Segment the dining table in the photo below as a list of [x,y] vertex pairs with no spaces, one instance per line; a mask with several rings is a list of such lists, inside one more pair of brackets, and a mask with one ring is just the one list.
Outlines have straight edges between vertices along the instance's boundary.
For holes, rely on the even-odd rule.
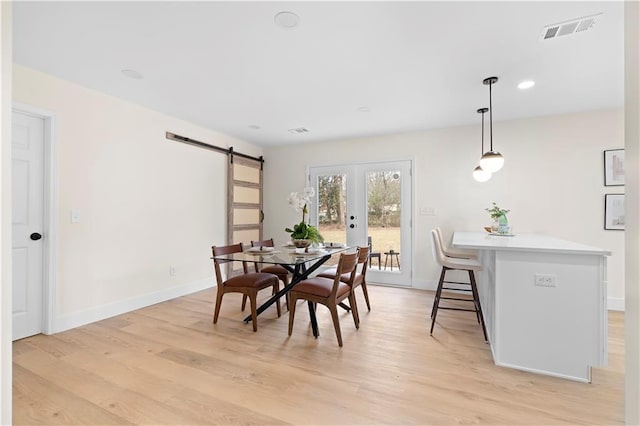
[[[242,252],[210,257],[214,259],[259,264],[280,265],[292,274],[291,281],[257,308],[258,316],[274,303],[284,296],[297,284],[306,279],[335,254],[349,250],[349,246],[336,244],[316,248],[298,249],[293,246],[285,245],[281,247],[249,247]],[[313,303],[308,301],[309,310],[313,333],[317,339],[319,332],[315,312],[315,307]],[[244,318],[245,323],[251,322],[251,314]]]

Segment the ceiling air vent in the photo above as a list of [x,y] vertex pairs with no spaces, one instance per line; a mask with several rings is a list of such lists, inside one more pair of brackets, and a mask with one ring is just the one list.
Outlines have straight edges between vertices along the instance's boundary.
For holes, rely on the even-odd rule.
[[310,131],[306,128],[302,127],[298,128],[290,129],[288,130],[290,133],[297,134],[301,134],[309,132]]
[[588,16],[547,26],[544,27],[541,38],[544,40],[552,39],[563,36],[579,33],[591,29],[594,25],[598,17],[603,14],[599,14]]

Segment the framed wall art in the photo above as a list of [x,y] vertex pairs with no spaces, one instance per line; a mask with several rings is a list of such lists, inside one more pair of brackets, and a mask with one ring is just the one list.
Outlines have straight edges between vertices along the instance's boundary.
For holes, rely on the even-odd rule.
[[613,150],[604,150],[604,182],[605,186],[621,186],[625,184],[624,161],[625,154],[624,149],[617,149]]
[[605,221],[604,230],[625,230],[625,211],[624,194],[605,194]]

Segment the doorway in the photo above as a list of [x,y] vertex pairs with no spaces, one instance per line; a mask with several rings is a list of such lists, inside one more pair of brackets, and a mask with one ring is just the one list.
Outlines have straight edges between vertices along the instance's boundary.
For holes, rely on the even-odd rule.
[[53,213],[55,204],[54,163],[53,113],[24,105],[14,105],[12,116],[12,287],[12,341],[40,333],[52,333],[51,320],[54,279],[55,230]]
[[319,167],[309,167],[309,184],[316,189],[317,199],[310,212],[310,221],[317,225],[326,242],[345,243],[350,247],[371,245],[370,266],[367,273],[368,278],[373,282],[403,286],[411,286],[412,257],[412,200],[411,161],[402,161]]

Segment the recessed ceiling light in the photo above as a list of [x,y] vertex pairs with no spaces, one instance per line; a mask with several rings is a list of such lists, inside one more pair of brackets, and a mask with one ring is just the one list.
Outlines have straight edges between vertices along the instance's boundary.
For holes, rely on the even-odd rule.
[[359,112],[366,113],[371,111],[369,107],[365,106],[362,106],[357,109]]
[[247,127],[253,130],[258,130],[262,128],[258,125],[254,124],[250,125]]
[[283,28],[290,29],[295,28],[299,23],[300,19],[298,15],[292,12],[287,11],[283,11],[276,14],[274,18],[274,22],[279,26]]
[[535,84],[535,82],[531,80],[528,80],[520,82],[517,87],[520,89],[528,89],[534,86]]
[[120,71],[122,72],[121,73],[126,76],[133,79],[142,79],[143,77],[144,76],[140,73],[134,70],[128,69],[124,69]]

